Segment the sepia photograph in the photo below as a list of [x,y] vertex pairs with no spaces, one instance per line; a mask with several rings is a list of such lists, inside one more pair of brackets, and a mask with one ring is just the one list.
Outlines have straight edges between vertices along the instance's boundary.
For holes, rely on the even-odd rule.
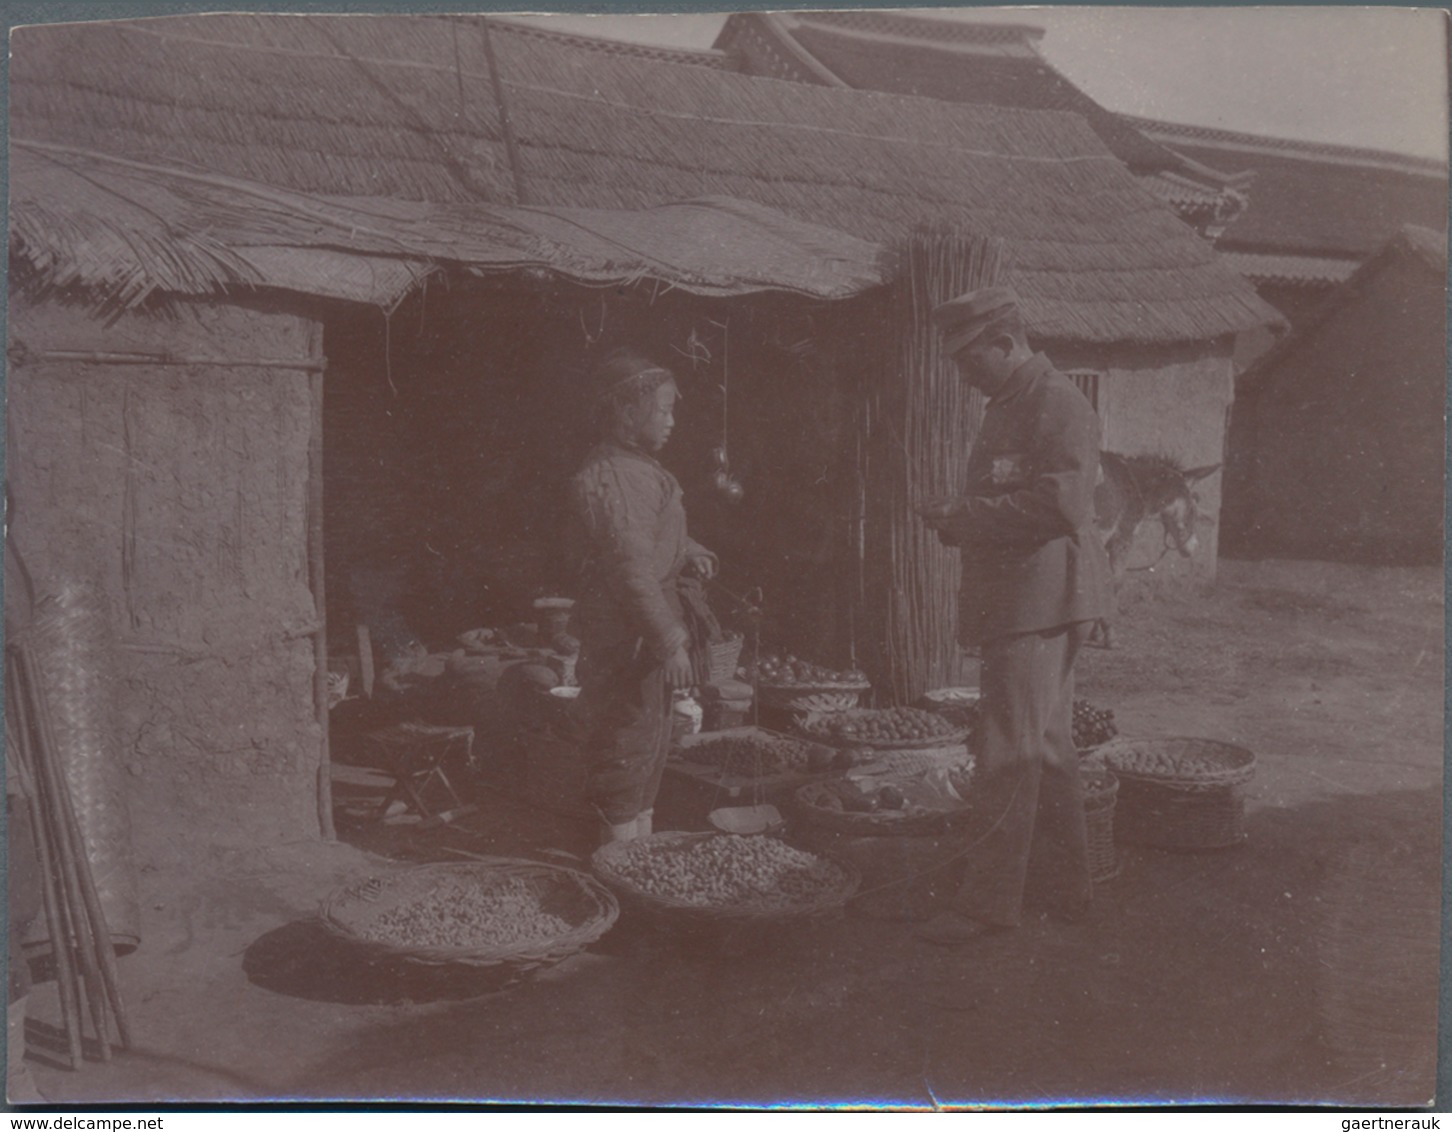
[[1438,1105],[1438,1007],[1443,919],[1445,408],[1447,393],[1448,11],[1424,7],[936,7],[586,15],[394,7],[298,13],[142,3],[9,16],[5,428],[6,1097],[10,1109],[306,1102],[647,1110],[1010,1110],[1259,1106],[1427,1109]]

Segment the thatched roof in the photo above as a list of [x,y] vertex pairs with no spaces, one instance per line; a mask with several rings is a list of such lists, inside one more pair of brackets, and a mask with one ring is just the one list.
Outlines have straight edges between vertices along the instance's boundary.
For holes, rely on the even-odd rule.
[[1072,114],[977,107],[745,77],[702,67],[596,52],[489,20],[518,165],[512,165],[491,77],[484,25],[478,17],[207,16],[19,28],[12,34],[11,137],[43,140],[235,176],[303,192],[423,201],[516,203],[516,182],[529,204],[630,210],[700,196],[730,196],[873,240],[893,241],[921,222],[950,222],[1006,239],[1032,330],[1048,340],[1162,342],[1208,339],[1279,319]]
[[256,288],[281,289],[390,307],[440,268],[462,268],[478,274],[531,268],[586,284],[615,284],[649,280],[701,294],[720,296],[779,289],[824,299],[844,298],[884,283],[886,267],[880,246],[742,201],[714,197],[631,211],[459,204],[311,196],[222,175],[170,169],[44,143],[14,141],[10,155],[11,252],[39,287],[85,291],[102,310],[126,309],[154,295],[205,295]]

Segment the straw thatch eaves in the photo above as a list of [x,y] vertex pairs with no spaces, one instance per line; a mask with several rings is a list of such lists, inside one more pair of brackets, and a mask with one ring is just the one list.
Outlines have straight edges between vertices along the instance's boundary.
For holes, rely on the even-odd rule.
[[1044,338],[1087,342],[1204,340],[1280,319],[1115,158],[1077,115],[980,107],[737,76],[711,68],[619,56],[489,22],[518,162],[512,165],[491,80],[484,26],[478,17],[208,16],[16,29],[11,44],[11,135],[219,172],[304,192],[443,202],[517,203],[516,185],[532,205],[633,210],[708,195],[750,201],[869,240],[892,242],[922,223],[947,222],[1006,239],[1032,329]]
[[879,246],[745,202],[709,198],[635,211],[495,206],[316,197],[226,177],[164,168],[47,144],[15,141],[10,166],[12,255],[41,287],[88,291],[103,309],[125,309],[153,295],[205,295],[264,286],[390,307],[435,270],[453,267],[481,273],[535,268],[590,285],[649,279],[709,296],[782,289],[825,299],[842,298],[883,283]]

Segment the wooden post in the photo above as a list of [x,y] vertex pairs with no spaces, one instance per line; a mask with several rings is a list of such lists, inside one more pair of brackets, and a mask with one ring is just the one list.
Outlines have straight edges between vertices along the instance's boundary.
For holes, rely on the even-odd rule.
[[[324,366],[320,365],[309,374],[311,420],[308,479],[308,547],[309,581],[315,604],[317,629],[314,638],[315,665],[314,680],[315,709],[320,729],[320,748],[317,775],[317,811],[321,836],[329,842],[336,839],[331,796],[331,764],[329,730],[328,653],[324,559],[323,405],[324,389]],[[321,360],[321,326],[314,328],[313,354]]]

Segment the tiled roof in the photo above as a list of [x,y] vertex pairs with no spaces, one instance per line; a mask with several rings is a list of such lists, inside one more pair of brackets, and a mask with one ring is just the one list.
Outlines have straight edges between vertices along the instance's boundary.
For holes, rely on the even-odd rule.
[[1356,259],[1329,257],[1250,253],[1246,252],[1223,252],[1222,259],[1240,274],[1257,284],[1269,284],[1316,287],[1336,285],[1351,277],[1360,261]]

